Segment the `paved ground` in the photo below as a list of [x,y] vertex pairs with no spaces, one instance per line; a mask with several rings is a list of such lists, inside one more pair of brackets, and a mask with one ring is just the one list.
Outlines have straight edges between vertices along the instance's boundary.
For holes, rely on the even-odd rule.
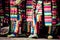
[[0,37],[0,40],[60,40],[60,39],[42,39],[44,38],[40,39],[42,38],[38,39],[28,38],[12,38],[4,37]]

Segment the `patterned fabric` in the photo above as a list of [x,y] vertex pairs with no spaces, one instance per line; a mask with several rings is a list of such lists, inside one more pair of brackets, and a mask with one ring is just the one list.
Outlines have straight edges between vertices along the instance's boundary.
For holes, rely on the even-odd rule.
[[52,18],[51,14],[52,16],[51,9],[51,2],[44,2],[44,16],[45,20],[44,18],[45,24],[45,26],[52,26]]
[[57,11],[56,0],[52,0],[52,16],[53,14],[52,19],[53,20],[52,23],[54,25],[56,25],[56,19]]
[[[4,0],[0,0],[0,34],[3,35],[7,34],[9,31],[9,26],[10,28],[9,21],[9,1],[8,0],[2,1]],[[6,1],[7,1],[7,2],[6,3]]]

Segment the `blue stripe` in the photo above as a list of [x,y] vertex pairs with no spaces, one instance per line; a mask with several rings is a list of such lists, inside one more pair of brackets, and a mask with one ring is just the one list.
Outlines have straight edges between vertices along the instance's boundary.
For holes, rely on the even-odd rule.
[[20,20],[20,15],[18,13],[17,19]]
[[18,18],[16,17],[9,17],[12,18]]
[[51,10],[46,11],[45,9],[44,12],[51,12]]
[[12,18],[17,18],[17,16],[9,16]]
[[36,23],[37,20],[35,16],[34,21],[36,25]]
[[26,4],[26,6],[32,6],[32,4]]
[[50,22],[44,22],[47,23],[52,23]]
[[51,11],[44,11],[44,13],[51,13]]
[[34,32],[34,28],[32,26],[31,28],[31,32],[33,35]]
[[45,24],[52,24],[52,22],[45,22]]
[[16,21],[14,24],[14,33],[16,29]]

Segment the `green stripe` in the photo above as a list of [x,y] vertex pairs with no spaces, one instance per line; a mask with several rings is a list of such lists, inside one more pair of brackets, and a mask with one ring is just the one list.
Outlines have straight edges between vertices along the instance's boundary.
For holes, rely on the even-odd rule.
[[44,13],[44,15],[53,15],[50,13]]
[[38,1],[38,4],[41,4],[42,2],[43,1]]
[[55,17],[57,16],[52,16],[53,19],[57,18]]
[[0,18],[4,18],[4,16],[0,16]]
[[26,8],[33,8],[33,6],[26,6]]
[[42,12],[38,12],[38,14],[42,14]]
[[4,14],[8,16],[10,15],[8,14]]
[[50,5],[51,7],[51,3],[49,4],[43,4],[49,6]]
[[42,15],[42,13],[37,13],[37,15]]
[[57,6],[53,6],[53,8],[57,8]]
[[45,24],[45,26],[52,26],[52,24]]

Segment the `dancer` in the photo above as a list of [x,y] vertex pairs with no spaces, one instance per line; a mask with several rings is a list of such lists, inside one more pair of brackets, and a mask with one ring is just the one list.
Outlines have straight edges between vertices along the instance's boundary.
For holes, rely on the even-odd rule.
[[[17,15],[17,11],[18,9],[17,9],[17,6],[20,4],[20,2],[22,2],[21,0],[16,0],[16,1],[10,0],[10,19],[11,19],[11,35],[8,35],[8,37],[16,37],[18,33],[19,29],[18,29],[19,28],[19,25],[18,24],[19,24],[19,22],[21,21],[21,17],[19,15]],[[18,19],[16,18],[19,17]],[[19,19],[19,20],[18,20]]]

